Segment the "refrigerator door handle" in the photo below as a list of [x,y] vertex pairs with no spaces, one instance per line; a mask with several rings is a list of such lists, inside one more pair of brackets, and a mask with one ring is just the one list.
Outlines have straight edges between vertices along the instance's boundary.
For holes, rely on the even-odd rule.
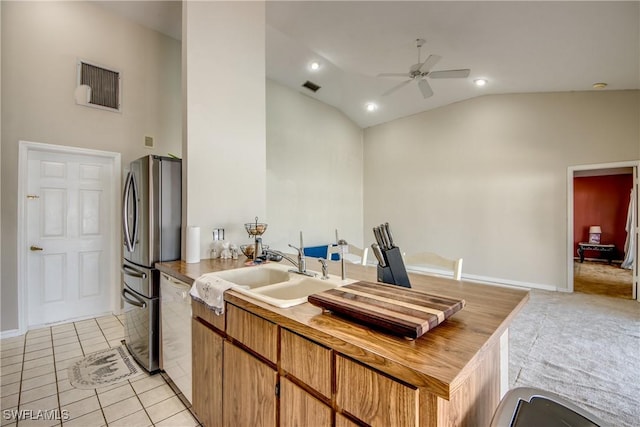
[[127,265],[123,265],[121,269],[121,270],[123,274],[138,278],[145,279],[147,278],[147,274],[138,270]]
[[[129,291],[125,288],[123,288],[121,296],[122,299],[128,303],[135,306],[142,308],[146,308],[147,306],[146,302],[140,301],[138,297],[134,294]],[[135,300],[130,299],[126,296],[127,294],[131,295]]]
[[123,226],[124,240],[128,251],[131,252],[133,251],[132,244],[129,231],[129,224],[127,216],[128,214],[128,207],[129,197],[131,189],[131,177],[132,175],[130,171],[126,177],[125,182],[123,198],[123,208],[122,216]]
[[[138,221],[138,195],[133,172],[128,172],[125,182],[125,187],[123,199],[123,225],[125,245],[126,245],[129,252],[134,252],[137,235]],[[133,230],[129,230],[128,212],[130,199],[133,203],[133,211],[134,217]]]

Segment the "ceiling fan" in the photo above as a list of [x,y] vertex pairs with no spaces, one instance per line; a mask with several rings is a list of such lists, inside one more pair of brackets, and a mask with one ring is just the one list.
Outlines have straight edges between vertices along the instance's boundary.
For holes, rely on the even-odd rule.
[[418,81],[418,87],[425,99],[433,95],[431,87],[425,77],[437,79],[442,78],[467,78],[470,72],[470,69],[431,71],[432,67],[442,58],[437,55],[429,55],[427,59],[422,63],[420,59],[420,51],[425,42],[425,39],[416,39],[416,44],[418,51],[418,62],[411,66],[408,73],[384,73],[378,74],[378,77],[408,77],[409,80],[404,81],[383,93],[382,96],[388,95],[414,81]]

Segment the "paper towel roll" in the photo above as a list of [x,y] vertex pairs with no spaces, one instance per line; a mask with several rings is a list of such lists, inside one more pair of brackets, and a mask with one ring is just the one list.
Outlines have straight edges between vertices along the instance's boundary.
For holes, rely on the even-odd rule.
[[186,263],[196,263],[200,262],[200,227],[194,226],[190,226],[187,231],[186,242]]

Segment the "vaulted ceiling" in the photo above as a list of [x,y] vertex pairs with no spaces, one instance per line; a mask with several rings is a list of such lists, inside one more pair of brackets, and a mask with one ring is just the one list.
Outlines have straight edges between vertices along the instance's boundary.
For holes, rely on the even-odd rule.
[[[407,1],[266,1],[266,63],[267,77],[339,109],[363,128],[474,97],[489,94],[594,90],[593,83],[607,83],[605,90],[640,89],[640,2],[590,1],[495,1]],[[96,2],[175,38],[179,38],[181,3],[177,2],[153,1],[131,2]],[[376,77],[381,73],[408,73],[411,66],[418,62],[417,37],[427,40],[421,50],[420,62],[433,53],[442,57],[431,70],[470,69],[469,77],[450,79],[427,78],[434,95],[424,99],[414,80],[385,97],[384,92],[406,79]],[[300,86],[308,80],[322,87],[315,93]],[[379,107],[371,113],[364,108],[370,101]],[[474,79],[487,79],[485,87],[475,86]],[[320,67],[313,72],[309,66],[314,60]]]

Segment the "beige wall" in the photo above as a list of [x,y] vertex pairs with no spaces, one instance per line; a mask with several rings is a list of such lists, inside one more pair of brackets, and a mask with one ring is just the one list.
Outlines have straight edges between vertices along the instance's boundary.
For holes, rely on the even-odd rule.
[[[340,237],[357,246],[362,246],[363,168],[363,131],[337,109],[267,79],[267,217],[270,231],[263,237],[265,242],[280,250],[294,251],[287,247],[288,242],[298,247],[299,231],[303,230],[305,246],[325,244],[335,241],[335,229],[339,229]],[[317,266],[308,267],[317,270]]]
[[364,135],[364,231],[383,221],[391,222],[397,243],[408,253],[424,250],[435,251],[447,256],[464,258],[463,274],[499,281],[567,288],[567,168],[573,165],[638,160],[640,101],[640,91],[590,92],[501,95],[480,97],[366,129]]
[[265,2],[191,2],[183,2],[183,19],[184,85],[186,93],[184,117],[186,125],[183,150],[186,161],[186,202],[187,220],[185,226],[199,226],[201,230],[201,258],[209,258],[213,228],[222,227],[226,229],[226,239],[238,244],[248,241],[243,223],[252,221],[256,216],[265,219],[266,178],[265,83]]
[[[180,42],[120,18],[88,2],[6,2],[2,4],[2,155],[2,276],[1,293],[2,297],[1,330],[17,329],[17,272],[16,247],[17,210],[18,142],[22,140],[118,152],[122,154],[123,171],[131,160],[147,154],[181,154],[181,133]],[[121,70],[123,80],[122,113],[116,113],[75,105],[74,90],[76,83],[76,62],[79,58]],[[154,137],[156,147],[151,150],[143,147],[146,135]]]

